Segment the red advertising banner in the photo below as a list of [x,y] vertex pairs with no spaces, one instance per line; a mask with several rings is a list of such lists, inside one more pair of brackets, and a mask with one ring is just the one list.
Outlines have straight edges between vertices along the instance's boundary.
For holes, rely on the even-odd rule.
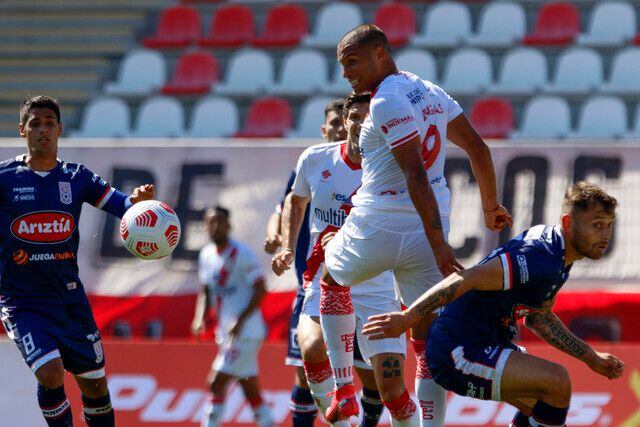
[[[216,351],[214,344],[151,342],[125,342],[111,341],[105,343],[108,375],[113,405],[116,410],[117,425],[129,427],[148,426],[198,426],[208,397],[204,380]],[[640,345],[603,345],[597,345],[598,350],[613,353],[626,362],[625,375],[620,379],[611,381],[592,372],[583,364],[545,345],[532,345],[527,348],[528,352],[564,365],[570,372],[573,384],[573,397],[567,425],[605,427],[609,426],[630,427],[640,426]],[[278,425],[291,426],[288,405],[294,370],[283,364],[286,348],[282,345],[266,344],[260,354],[261,381],[265,399],[270,405]],[[503,403],[477,400],[450,394],[448,400],[446,424],[450,426],[506,426],[516,410]],[[253,425],[252,412],[239,387],[232,386],[227,396],[226,426]],[[81,404],[75,385],[70,384],[67,388],[79,426]],[[412,354],[408,357],[407,384],[413,389],[411,376],[415,371],[414,358]],[[380,425],[388,425],[388,418],[386,414]]]

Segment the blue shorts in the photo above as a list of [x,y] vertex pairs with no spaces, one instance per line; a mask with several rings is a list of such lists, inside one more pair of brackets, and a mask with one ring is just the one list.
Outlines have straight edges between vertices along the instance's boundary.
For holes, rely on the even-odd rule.
[[302,367],[303,365],[300,347],[298,342],[297,331],[299,320],[302,310],[304,299],[304,291],[299,287],[295,300],[293,302],[292,313],[290,317],[289,324],[288,345],[287,356],[285,360],[285,364],[291,366],[298,366]]
[[487,400],[501,401],[500,390],[502,373],[507,360],[512,351],[522,351],[514,344],[505,345],[495,343],[488,339],[478,338],[467,341],[455,341],[450,339],[443,333],[439,333],[434,327],[437,321],[432,326],[426,342],[426,357],[428,366],[434,380],[442,387],[457,394]]
[[1,319],[9,337],[14,340],[23,358],[34,373],[47,362],[56,358],[61,358],[65,369],[74,375],[89,379],[101,378],[105,375],[104,366],[105,366],[104,353],[99,333],[89,305],[85,302],[76,304],[49,306],[45,305],[25,307],[21,306],[2,306],[1,311]]

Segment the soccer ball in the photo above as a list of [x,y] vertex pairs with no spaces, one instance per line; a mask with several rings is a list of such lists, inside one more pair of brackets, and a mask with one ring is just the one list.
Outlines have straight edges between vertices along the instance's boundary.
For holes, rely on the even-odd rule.
[[127,210],[120,223],[120,235],[125,247],[136,257],[148,260],[162,258],[172,253],[179,241],[181,234],[180,222],[174,211],[165,203],[153,199],[136,203]]

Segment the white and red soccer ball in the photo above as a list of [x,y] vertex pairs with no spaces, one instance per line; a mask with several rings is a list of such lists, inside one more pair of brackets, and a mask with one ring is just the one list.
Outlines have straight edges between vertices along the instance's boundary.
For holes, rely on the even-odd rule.
[[153,199],[136,203],[128,209],[121,221],[120,228],[120,235],[124,245],[132,254],[139,258],[149,260],[162,258],[172,253],[180,240],[181,232],[180,222],[175,212],[165,203]]

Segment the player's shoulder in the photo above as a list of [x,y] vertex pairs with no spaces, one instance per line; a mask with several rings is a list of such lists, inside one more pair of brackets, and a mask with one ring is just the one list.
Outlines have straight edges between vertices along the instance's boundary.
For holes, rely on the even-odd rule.
[[255,258],[255,254],[253,250],[246,244],[240,241],[231,238],[230,242],[233,247],[237,252],[238,256],[242,258],[251,258],[251,259]]
[[318,144],[313,145],[305,149],[301,155],[301,158],[311,162],[326,158],[327,155],[336,151],[339,150],[341,145],[345,141],[341,141],[337,142],[325,142]]
[[519,236],[516,239],[520,246],[526,247],[535,250],[541,254],[554,257],[560,253],[564,253],[564,238],[558,225],[551,225],[541,224],[532,227],[525,231]]
[[13,157],[0,161],[0,174],[6,173],[16,169],[19,166],[23,165],[23,161],[24,155],[21,155]]
[[201,259],[209,256],[212,254],[216,254],[215,247],[214,243],[209,242],[202,247],[199,252],[199,256]]

